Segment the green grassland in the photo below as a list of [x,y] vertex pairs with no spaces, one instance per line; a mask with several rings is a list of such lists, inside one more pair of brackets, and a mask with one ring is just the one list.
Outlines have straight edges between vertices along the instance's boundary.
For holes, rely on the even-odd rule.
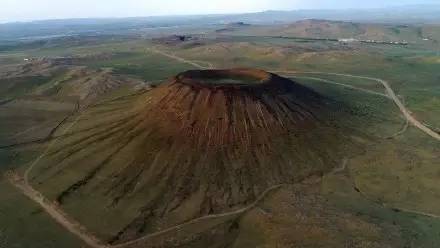
[[51,248],[66,247],[77,248],[82,246],[82,243],[56,223],[38,206],[29,200],[16,189],[4,180],[0,180],[0,243],[1,247],[8,247],[25,248],[29,247],[42,248]]
[[[5,247],[28,248],[26,247],[47,248],[70,247],[74,248],[85,247],[85,245],[59,225],[52,219],[35,203],[31,201],[12,185],[2,176],[0,180],[0,246]],[[16,149],[0,150],[0,159],[2,163],[0,170],[1,175],[8,169],[22,167],[35,159],[41,152],[44,146],[34,145],[26,148]]]
[[[192,66],[186,65],[166,57],[152,53],[145,49],[144,51],[127,52],[118,54],[106,61],[86,61],[83,63],[79,63],[95,68],[113,68],[115,73],[127,75],[135,76],[147,81],[157,82],[165,80],[183,71],[194,68]],[[145,45],[148,47],[152,45]]]
[[366,198],[357,191],[353,186],[353,179],[350,175],[350,171],[343,174],[327,176],[321,185],[322,189],[321,191],[330,204],[341,210],[352,213],[365,219],[369,219],[376,223],[383,225],[390,226],[398,229],[402,240],[404,240],[403,244],[394,247],[418,247],[431,248],[440,246],[440,220],[438,219],[416,214],[399,211],[388,207],[384,207],[376,201]]
[[410,127],[403,133],[390,139],[389,137],[401,130],[404,122],[394,104],[388,99],[327,84],[321,85],[317,82],[306,82],[299,80],[303,83],[323,94],[335,97],[344,102],[348,102],[362,108],[362,118],[352,118],[353,127],[362,127],[366,131],[375,134],[379,137],[373,144],[367,146],[367,150],[361,155],[350,157],[346,171],[338,175],[330,175],[323,181],[321,193],[333,204],[339,208],[354,213],[368,219],[373,219],[375,223],[397,227],[408,247],[437,247],[440,243],[440,220],[411,212],[402,211],[394,209],[405,209],[411,211],[438,214],[438,194],[439,190],[436,183],[439,179],[439,172],[435,165],[439,159],[440,145],[434,140],[424,135],[417,129]]
[[[199,47],[187,49],[179,49],[172,51],[184,57],[195,60],[208,61],[219,67],[238,66],[258,67],[269,70],[284,70],[313,71],[343,73],[379,78],[389,81],[395,92],[403,97],[407,105],[419,119],[439,129],[440,107],[438,97],[440,93],[438,83],[439,79],[438,72],[440,65],[435,50],[431,50],[419,45],[415,45],[407,47],[399,47],[384,45],[376,46],[352,47],[347,50],[325,50],[321,52],[304,52],[284,46],[276,46],[277,42],[266,41],[261,44],[258,37],[255,42],[223,43],[214,43]],[[367,80],[349,79],[352,83],[369,89],[381,91],[380,87],[377,83]],[[339,81],[346,83],[347,79],[339,77]],[[292,41],[291,46],[295,47],[296,43]],[[321,40],[314,43],[323,43]]]
[[0,94],[3,98],[4,99],[9,99],[26,94],[39,86],[45,83],[49,80],[47,77],[39,76],[32,76],[30,77],[26,77],[10,79],[2,79],[1,78],[0,83],[2,86],[0,89]]
[[[332,236],[336,240],[323,244],[307,244],[319,246],[344,245],[341,240],[345,237],[363,237],[359,242],[371,242],[369,247],[388,247],[373,244],[385,244],[391,247],[421,247],[432,248],[440,246],[440,220],[413,212],[423,212],[440,215],[440,189],[438,185],[440,174],[438,168],[440,149],[439,143],[413,127],[405,128],[405,121],[392,101],[384,97],[301,77],[291,76],[296,81],[311,88],[325,96],[352,108],[351,118],[341,121],[340,125],[364,134],[371,138],[360,140],[368,147],[360,154],[347,154],[347,169],[341,173],[324,177],[319,192],[307,193],[306,197],[317,195],[326,199],[326,203],[317,204],[330,209],[328,214],[335,217],[335,222],[348,216],[351,224],[361,228],[345,229],[344,223],[337,224],[343,231]],[[144,39],[103,40],[97,44],[69,43],[0,52],[0,66],[15,64],[27,58],[78,56],[74,64],[94,69],[111,68],[115,74],[136,77],[154,84],[158,84],[180,72],[195,67],[146,50],[153,46],[191,60],[208,62],[220,68],[237,67],[256,67],[269,70],[289,70],[330,72],[369,76],[387,80],[416,118],[438,130],[440,126],[440,59],[436,45],[419,43],[403,47],[383,45],[353,45],[343,46],[335,42],[290,40],[264,37],[234,37],[225,35],[222,39],[203,40],[200,44],[158,45]],[[31,93],[39,90],[46,91],[66,79],[64,73],[47,77],[38,76],[10,79],[0,79],[0,99],[19,99],[11,103],[0,105],[0,140],[3,145],[43,136],[75,107],[73,100],[45,102]],[[6,182],[2,180],[0,184],[0,247],[3,238],[10,247],[80,247],[80,243]],[[228,236],[230,247],[246,247],[266,244],[273,246],[284,237],[265,229],[269,225],[285,231],[294,221],[287,218],[293,210],[286,208],[277,211],[279,202],[270,197],[261,207],[272,211],[276,218],[272,225],[257,208],[238,219],[239,231],[233,231],[233,237]],[[81,218],[90,229],[97,230],[107,238],[105,234],[117,232],[133,217],[134,209],[112,213],[119,218],[106,219],[106,213],[101,214],[95,209],[88,209]],[[7,169],[20,167],[22,171],[28,161],[44,149],[38,145],[25,148],[0,149],[0,173]],[[329,75],[311,75],[307,75],[382,93],[383,89],[377,82]],[[387,35],[404,39],[419,39],[413,30],[403,27],[387,29]],[[102,102],[133,93],[133,88],[122,88],[99,98]],[[425,26],[422,31],[423,35],[439,39],[437,26]],[[231,228],[230,222],[226,227],[215,222],[201,224],[191,230],[210,230],[215,223],[217,228]],[[311,240],[323,239],[325,235],[316,225],[321,220],[312,223],[318,231],[308,236]],[[265,35],[266,31],[249,29],[240,33],[252,36],[258,31]],[[69,212],[76,212],[79,203],[72,202],[67,204]],[[13,136],[36,126],[40,127],[18,137]],[[203,248],[209,241],[201,241],[197,245]],[[99,198],[87,205],[99,204]],[[323,226],[335,227],[326,222]],[[229,223],[230,218],[220,223]],[[383,233],[390,234],[388,240]],[[108,54],[104,60],[101,54]],[[413,210],[407,212],[398,209]]]
[[[346,104],[350,106],[352,111],[350,121],[344,120],[343,119],[342,124],[347,125],[347,128],[353,128],[372,136],[382,139],[391,136],[401,130],[405,122],[401,116],[398,109],[391,100],[385,97],[378,96],[336,85],[327,84],[322,82],[308,79],[300,79],[293,77],[294,80],[315,90],[319,93],[342,104]],[[326,78],[321,76],[320,76],[320,78]]]

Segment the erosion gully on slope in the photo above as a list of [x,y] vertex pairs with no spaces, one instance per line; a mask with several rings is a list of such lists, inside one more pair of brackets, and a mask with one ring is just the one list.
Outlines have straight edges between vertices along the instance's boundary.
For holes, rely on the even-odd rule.
[[[38,204],[56,221],[80,239],[90,246],[94,248],[115,247],[119,248],[128,247],[139,242],[144,242],[152,237],[177,230],[187,225],[195,222],[199,220],[221,217],[232,215],[241,214],[253,208],[269,193],[283,186],[282,184],[273,186],[264,191],[252,204],[238,210],[232,212],[214,215],[207,215],[173,227],[154,233],[150,234],[138,239],[121,244],[111,246],[104,244],[91,234],[82,226],[69,218],[64,212],[49,201],[39,192],[35,190],[29,185],[28,176],[33,167],[44,155],[47,150],[25,171],[24,179],[13,173],[9,172],[6,175],[10,182],[25,195]],[[440,140],[440,135],[421,123],[412,116],[410,112],[398,98],[386,80],[375,78],[346,74],[319,72],[276,71],[275,72],[290,74],[296,74],[303,73],[329,75],[334,75],[371,80],[381,83],[386,90],[388,95],[393,100],[407,120],[413,125],[421,130],[436,140]],[[189,64],[201,69],[209,68],[197,63],[157,49],[153,48],[149,50],[181,62]],[[404,209],[398,209],[401,211],[423,215],[435,218],[440,218],[436,215]],[[337,168],[331,173],[336,173],[345,169],[346,161],[344,161],[342,168]],[[77,122],[75,121],[64,131],[68,131]],[[210,68],[215,67],[210,63],[206,62]],[[52,142],[56,142],[55,138]],[[52,146],[49,143],[48,147]],[[386,207],[385,203],[383,206]]]

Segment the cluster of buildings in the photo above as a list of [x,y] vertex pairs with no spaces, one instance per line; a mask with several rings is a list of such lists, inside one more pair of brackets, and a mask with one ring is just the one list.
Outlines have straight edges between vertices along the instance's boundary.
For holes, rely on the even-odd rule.
[[362,43],[368,43],[383,44],[400,45],[408,45],[408,42],[406,41],[387,41],[369,40],[361,40],[353,38],[339,38],[338,41],[345,44],[357,42]]

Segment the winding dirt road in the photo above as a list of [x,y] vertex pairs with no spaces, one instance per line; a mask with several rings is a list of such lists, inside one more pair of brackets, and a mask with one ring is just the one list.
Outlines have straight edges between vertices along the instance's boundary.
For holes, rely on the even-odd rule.
[[[105,244],[88,231],[79,223],[70,218],[66,213],[55,204],[46,199],[43,195],[32,187],[29,182],[29,174],[37,163],[46,155],[49,150],[57,141],[57,138],[48,145],[46,149],[27,169],[24,174],[23,179],[14,173],[10,172],[6,174],[9,181],[30,199],[39,205],[57,222],[92,248],[127,248],[134,246],[141,245],[146,242],[151,238],[170,232],[178,230],[186,226],[197,222],[203,220],[226,217],[245,213],[253,208],[271,192],[281,187],[286,184],[276,185],[268,188],[251,204],[243,208],[231,212],[211,215],[207,215],[167,229],[141,237],[141,238],[117,245],[109,245]],[[371,80],[381,83],[385,88],[387,95],[372,91],[319,78],[308,77],[311,79],[319,80],[323,82],[335,84],[369,93],[391,98],[399,108],[403,115],[410,123],[424,132],[436,140],[440,140],[440,135],[421,123],[411,115],[410,111],[406,109],[404,105],[396,95],[387,81],[377,78],[336,73],[316,72],[278,71],[273,71],[274,73],[295,74],[309,74],[332,75]],[[193,61],[187,60],[178,56],[154,48],[148,50],[193,66],[200,69],[210,69],[214,68],[213,64],[206,62],[207,67]],[[438,216],[432,214],[403,209],[398,209],[402,211],[438,218]],[[80,117],[80,114],[64,131],[65,134],[76,124]],[[336,168],[332,173],[337,173],[344,170],[348,161],[344,160],[341,168]]]
[[[230,212],[203,216],[175,226],[145,236],[138,239],[115,245],[109,245],[100,240],[91,233],[82,225],[70,217],[54,203],[45,198],[43,194],[33,188],[29,181],[30,174],[35,166],[44,158],[51,148],[57,143],[58,139],[54,139],[46,148],[42,154],[33,161],[24,173],[23,178],[13,172],[7,172],[5,175],[9,182],[13,185],[31,200],[40,205],[45,212],[54,219],[54,220],[89,246],[93,248],[122,248],[141,245],[150,239],[164,234],[178,230],[199,221],[232,216],[244,213],[255,207],[269,193],[283,186],[282,184],[272,186],[267,189],[251,204],[245,207]],[[61,137],[74,127],[81,117],[80,113],[74,120],[63,132],[59,137]]]
[[145,244],[151,238],[171,232],[176,231],[185,227],[186,226],[199,222],[199,221],[227,217],[242,214],[252,209],[271,192],[285,185],[286,184],[278,184],[280,185],[275,185],[267,189],[251,204],[243,208],[233,211],[225,213],[208,215],[200,217],[178,225],[156,232],[137,239],[120,244],[116,245],[108,246],[114,248],[127,248],[131,246],[129,245],[134,245],[136,248],[139,245]]
[[377,95],[383,97],[385,97],[391,99],[391,98],[388,94],[380,93],[375,91],[357,87],[350,85],[336,82],[329,80],[316,77],[301,76],[297,76],[294,78],[298,78],[309,79],[325,83],[342,86],[343,87],[359,91],[362,91],[369,94]]
[[[42,207],[44,211],[58,223],[85,243],[91,247],[96,248],[107,248],[105,244],[92,234],[88,232],[86,228],[79,223],[72,219],[61,209],[54,203],[45,198],[43,194],[33,188],[29,181],[29,175],[35,166],[49,151],[56,143],[58,139],[54,139],[48,145],[42,154],[38,158],[34,160],[24,173],[23,177],[21,177],[17,174],[13,172],[7,172],[5,175],[9,182],[22,192],[26,196],[33,201]],[[82,115],[78,115],[70,125],[63,131],[63,135],[67,133],[78,121]]]
[[87,232],[86,228],[77,222],[69,218],[66,213],[57,207],[57,205],[51,202],[45,198],[42,194],[26,184],[25,180],[17,175],[13,173],[9,172],[6,176],[10,183],[20,190],[23,194],[36,203],[53,219],[67,230],[91,247],[96,248],[106,248],[107,246],[103,244],[100,240],[93,235]]
[[153,233],[147,235],[137,239],[116,245],[109,245],[100,240],[92,234],[88,232],[86,228],[76,221],[72,219],[61,209],[55,204],[46,199],[42,194],[28,185],[23,178],[12,172],[9,172],[5,175],[9,182],[23,193],[27,197],[42,207],[43,210],[58,223],[85,243],[93,248],[120,248],[139,247],[148,242],[149,239],[168,233],[173,232],[200,221],[205,220],[227,217],[242,214],[252,209],[270,193],[285,185],[283,184],[275,185],[265,190],[254,202],[247,206],[234,211],[218,214],[206,215],[172,227]]
[[[411,124],[419,129],[436,140],[440,141],[440,134],[434,131],[413,117],[411,113],[400,100],[390,86],[388,82],[382,79],[378,78],[363,76],[361,76],[341,73],[317,72],[305,72],[291,71],[281,70],[279,71],[270,71],[274,73],[293,74],[307,74],[330,75],[341,76],[346,77],[369,80],[374,81],[380,83],[384,87],[388,97],[390,97],[398,107],[403,115]],[[188,60],[179,56],[162,51],[155,48],[150,48],[149,51],[160,54],[162,55],[193,66],[200,69],[213,69],[214,67],[212,63],[209,63],[209,67],[204,66],[194,61]],[[347,85],[320,78],[314,78],[320,80],[324,82],[331,83],[354,89],[363,91],[369,93],[383,96],[383,94],[376,92]]]
[[436,140],[440,141],[440,134],[434,131],[419,121],[411,115],[411,113],[404,105],[397,96],[390,86],[388,82],[382,79],[364,76],[359,76],[355,75],[338,73],[318,72],[309,72],[287,71],[272,71],[277,73],[296,74],[312,74],[329,75],[333,75],[346,77],[362,79],[374,81],[382,84],[386,91],[388,95],[394,102],[396,104],[403,115],[411,124],[419,129]]

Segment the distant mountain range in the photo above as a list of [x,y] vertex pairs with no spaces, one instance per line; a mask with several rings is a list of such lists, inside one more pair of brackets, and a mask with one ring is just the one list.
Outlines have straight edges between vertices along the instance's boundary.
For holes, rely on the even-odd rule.
[[383,8],[373,9],[318,9],[286,11],[267,11],[255,13],[231,14],[176,16],[135,17],[125,18],[103,18],[46,20],[29,22],[21,22],[0,24],[0,40],[12,40],[33,37],[46,37],[96,33],[105,34],[122,34],[148,28],[154,28],[197,25],[209,25],[222,24],[234,22],[243,22],[253,24],[265,24],[288,23],[305,19],[320,19],[365,22],[387,23],[424,24],[440,23],[440,5],[413,5]]
[[409,5],[405,6],[371,9],[321,9],[300,10],[286,11],[267,11],[259,13],[245,14],[237,16],[240,20],[254,23],[275,22],[290,22],[305,19],[325,19],[332,20],[355,21],[378,22],[390,22],[413,23],[440,23],[440,5]]

